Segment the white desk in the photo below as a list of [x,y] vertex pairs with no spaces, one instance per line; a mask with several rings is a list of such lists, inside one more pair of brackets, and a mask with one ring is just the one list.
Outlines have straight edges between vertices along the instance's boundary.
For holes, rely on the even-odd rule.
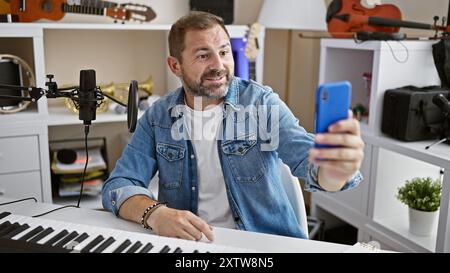
[[[263,252],[343,252],[351,246],[338,244],[280,236],[250,232],[214,227],[215,239],[214,244],[250,249]],[[145,233],[149,232],[135,223],[118,218],[109,212],[79,208],[66,208],[61,210],[53,212],[39,218],[62,221],[77,224],[110,228],[132,232]],[[28,200],[23,202],[0,206],[0,212],[7,211],[17,215],[30,216],[39,214],[61,206],[45,203],[36,203],[32,200]],[[14,199],[0,198],[0,203],[12,201]]]

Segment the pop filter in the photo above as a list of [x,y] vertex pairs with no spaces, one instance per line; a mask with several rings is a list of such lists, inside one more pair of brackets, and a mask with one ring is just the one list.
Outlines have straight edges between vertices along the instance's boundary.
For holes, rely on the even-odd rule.
[[127,115],[127,123],[129,132],[132,133],[136,130],[135,129],[137,122],[138,105],[139,101],[138,92],[138,82],[134,80],[130,83],[128,96]]

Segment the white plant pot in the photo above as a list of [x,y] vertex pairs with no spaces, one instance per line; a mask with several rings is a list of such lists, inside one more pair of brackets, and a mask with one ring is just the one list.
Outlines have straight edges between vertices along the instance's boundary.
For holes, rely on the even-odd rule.
[[429,236],[431,233],[438,214],[439,210],[432,212],[421,211],[410,208],[409,209],[409,229],[410,233],[420,236]]

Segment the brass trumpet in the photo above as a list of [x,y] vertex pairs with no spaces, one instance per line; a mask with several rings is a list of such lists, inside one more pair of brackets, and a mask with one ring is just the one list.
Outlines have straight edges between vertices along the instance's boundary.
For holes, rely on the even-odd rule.
[[[114,84],[112,81],[110,84],[100,85],[100,88],[104,94],[105,93],[113,97],[124,104],[128,104],[128,95],[129,83],[122,83]],[[138,90],[143,92],[149,96],[152,94],[154,84],[151,75],[146,80],[138,84]],[[107,111],[112,100],[106,99],[102,103],[97,109],[97,113],[103,113]],[[78,110],[72,100],[68,98],[65,98],[65,106],[75,113],[78,113]]]
[[[141,82],[138,83],[138,91],[140,91],[139,97],[144,97],[152,95],[154,85],[153,81],[152,76],[149,76],[145,81]],[[120,101],[126,104],[127,104],[128,96],[129,83],[121,83],[115,85],[115,97]]]

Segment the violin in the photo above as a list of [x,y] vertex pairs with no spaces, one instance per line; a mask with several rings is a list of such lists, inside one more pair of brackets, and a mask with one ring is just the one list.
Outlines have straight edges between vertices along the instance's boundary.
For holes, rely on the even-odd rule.
[[332,37],[339,38],[349,38],[353,37],[355,33],[362,32],[371,32],[394,33],[398,33],[401,27],[419,29],[448,31],[448,26],[438,26],[436,17],[434,25],[407,21],[403,21],[400,9],[394,5],[390,4],[383,4],[368,8],[362,5],[361,0],[333,0],[328,7],[326,20],[328,31]]

